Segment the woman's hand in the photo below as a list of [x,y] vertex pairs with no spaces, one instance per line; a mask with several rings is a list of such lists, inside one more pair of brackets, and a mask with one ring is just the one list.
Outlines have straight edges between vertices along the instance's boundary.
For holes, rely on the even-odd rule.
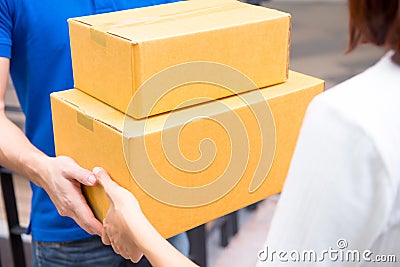
[[135,197],[128,191],[117,184],[111,179],[104,169],[98,167],[93,170],[99,182],[104,188],[106,194],[110,201],[110,207],[106,216],[103,222],[103,227],[102,240],[104,244],[112,246],[115,252],[126,258],[136,263],[140,260],[143,254],[138,247],[135,242],[140,242],[140,240],[135,240],[135,236],[131,234],[131,231],[145,231],[144,227],[141,223],[141,221],[146,220]]
[[153,266],[162,267],[178,266],[183,267],[192,267],[197,266],[182,254],[161,236],[145,217],[140,208],[138,201],[131,193],[114,182],[102,168],[96,168],[93,170],[99,182],[103,187],[110,201],[110,208],[103,222],[103,232],[102,239],[104,244],[111,244],[115,251],[124,257],[136,262],[142,257],[143,253]]

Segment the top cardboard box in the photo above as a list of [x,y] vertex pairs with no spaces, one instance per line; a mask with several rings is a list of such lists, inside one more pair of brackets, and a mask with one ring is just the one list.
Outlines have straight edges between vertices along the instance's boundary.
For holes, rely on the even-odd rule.
[[[69,24],[75,87],[137,119],[169,111],[174,109],[224,97],[230,95],[268,86],[286,81],[288,73],[290,22],[290,14],[266,8],[250,5],[236,1],[185,1],[174,3],[69,19]],[[243,88],[238,93],[214,84],[216,79],[230,80],[229,74],[211,70],[205,62],[213,62],[241,72],[246,75],[254,82],[254,86]],[[168,91],[165,95],[156,98],[157,102],[153,103],[158,90],[139,90],[138,103],[127,111],[128,104],[133,96],[144,83],[164,70],[165,77],[158,83],[161,92]],[[194,67],[184,68],[174,71],[174,66],[189,62],[197,62]],[[145,106],[152,106],[150,112]]]

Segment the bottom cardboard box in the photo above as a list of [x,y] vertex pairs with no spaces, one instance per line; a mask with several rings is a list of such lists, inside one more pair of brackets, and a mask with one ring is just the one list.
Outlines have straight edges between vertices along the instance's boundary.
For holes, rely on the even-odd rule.
[[[323,91],[324,84],[322,80],[294,72],[290,72],[288,81],[282,84],[254,91],[140,120],[133,119],[80,91],[73,89],[51,94],[55,142],[57,155],[65,155],[73,158],[82,166],[88,169],[98,166],[103,167],[117,183],[131,191],[138,199],[144,213],[157,230],[166,238],[200,225],[280,192],[284,182],[307,106],[314,97]],[[92,187],[84,187],[84,193],[96,216],[102,221],[110,204],[101,187],[99,185]]]

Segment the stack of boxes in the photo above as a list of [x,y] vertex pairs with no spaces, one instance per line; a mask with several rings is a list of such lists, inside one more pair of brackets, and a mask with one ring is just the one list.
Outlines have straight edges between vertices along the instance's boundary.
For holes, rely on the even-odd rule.
[[[318,79],[288,70],[289,55],[290,15],[282,12],[235,1],[187,1],[156,6],[77,18],[69,20],[75,89],[55,93],[51,95],[55,142],[57,154],[70,156],[88,170],[98,165],[104,167],[113,179],[136,196],[147,218],[164,237],[169,237],[224,215],[277,193],[282,189],[306,108],[313,97],[323,91],[324,82]],[[96,216],[101,220],[110,205],[100,185],[83,189]]]

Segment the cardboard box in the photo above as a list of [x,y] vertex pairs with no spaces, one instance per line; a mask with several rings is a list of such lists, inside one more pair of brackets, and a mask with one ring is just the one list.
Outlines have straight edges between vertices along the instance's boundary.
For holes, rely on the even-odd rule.
[[[281,191],[306,109],[313,97],[323,91],[324,84],[322,80],[290,71],[290,78],[286,83],[260,90],[256,90],[220,100],[182,109],[143,120],[136,120],[122,113],[76,89],[51,94],[53,114],[54,132],[57,155],[66,155],[75,159],[79,164],[88,169],[98,166],[105,168],[117,183],[131,191],[138,199],[143,211],[149,220],[164,237],[169,237],[244,207]],[[85,192],[96,216],[103,219],[109,206],[108,200],[100,186],[85,187]],[[272,113],[265,112],[268,103]]]
[[[256,85],[249,88],[242,88],[242,92],[264,87],[284,82],[288,74],[290,22],[290,15],[279,11],[234,1],[207,1],[186,1],[142,8],[69,19],[69,24],[75,87],[116,108],[125,113],[131,98],[145,82],[156,74],[174,66],[189,62],[213,62],[229,66],[247,75]],[[141,91],[139,104],[136,108],[129,111],[131,116],[138,119],[172,110],[178,107],[183,107],[235,94],[241,92],[234,92],[208,84],[204,85],[186,85],[186,78],[210,81],[223,77],[218,73],[207,73],[207,69],[200,68],[188,68],[174,72],[175,78],[162,80],[152,89],[159,90],[168,90],[174,88],[168,95],[149,112],[141,107],[147,105],[154,92],[147,90]]]

